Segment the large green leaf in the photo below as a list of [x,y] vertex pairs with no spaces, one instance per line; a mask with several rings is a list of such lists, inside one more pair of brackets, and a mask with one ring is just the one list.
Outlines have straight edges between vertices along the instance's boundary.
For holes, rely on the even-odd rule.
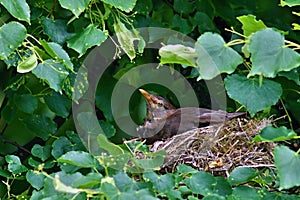
[[78,16],[86,9],[89,4],[89,2],[92,0],[59,0],[60,5],[64,8],[70,10],[76,17],[80,17]]
[[135,5],[137,0],[128,0],[124,1],[114,0],[102,0],[103,2],[111,5],[123,11],[128,12],[132,11]]
[[42,115],[33,115],[28,118],[24,119],[23,123],[25,124],[27,128],[36,134],[36,135],[44,140],[47,140],[51,135],[55,135],[56,131],[57,131],[57,127],[56,123],[49,118],[46,117]]
[[250,14],[251,15],[246,15],[238,17],[237,18],[242,24],[242,28],[245,36],[248,36],[262,29],[264,29],[268,27],[260,20],[256,20],[256,18],[255,16]]
[[7,59],[9,55],[13,53],[22,43],[26,37],[26,28],[21,24],[17,22],[11,22],[9,23],[4,25],[0,27],[0,59]]
[[266,109],[268,107],[273,105],[277,103],[282,93],[282,89],[280,84],[271,80],[263,79],[261,86],[258,78],[248,79],[244,76],[236,75],[237,74],[230,76],[226,77],[224,81],[226,90],[229,97],[237,101],[241,104],[246,107],[252,117],[256,112]]
[[44,179],[45,177],[42,173],[33,171],[34,170],[29,170],[26,174],[26,179],[34,188],[38,190],[42,188],[44,183]]
[[173,174],[168,173],[170,174],[160,175],[160,176],[158,175],[154,172],[147,172],[146,174],[145,172],[143,176],[145,180],[150,180],[150,182],[152,182],[156,190],[160,192],[166,192],[170,190],[175,187],[175,182]]
[[200,172],[194,174],[189,178],[185,179],[184,181],[188,187],[192,190],[193,193],[198,194],[205,196],[214,192],[214,188],[217,183],[216,179],[211,174],[204,172],[200,171]]
[[90,168],[92,168],[96,166],[96,161],[92,155],[86,152],[80,151],[70,151],[68,152],[56,160],[59,162],[67,163],[73,165],[81,167]]
[[300,54],[293,50],[285,46],[284,37],[279,33],[269,28],[267,29],[261,30],[255,33],[251,36],[248,48],[251,54],[252,68],[248,76],[258,75],[262,75],[266,77],[275,77],[279,71],[289,71],[297,67],[299,67],[300,63]]
[[300,156],[293,151],[288,148],[289,147],[283,146],[279,146],[274,149],[274,163],[278,170],[278,174],[280,183],[280,189],[287,189],[296,186],[300,186],[300,172],[299,168],[300,164]]
[[1,0],[0,2],[8,11],[11,15],[20,20],[22,20],[28,22],[30,25],[30,9],[26,1],[27,0]]
[[241,184],[246,183],[250,181],[257,176],[257,172],[254,168],[246,167],[236,167],[231,173],[228,179],[229,183],[232,185]]
[[199,78],[209,80],[215,77],[224,72],[227,73],[233,73],[237,66],[243,62],[242,57],[235,51],[232,48],[228,47],[223,39],[220,35],[211,33],[205,33],[199,37],[195,45],[196,53],[198,57],[196,61],[197,67],[199,71]]
[[269,142],[275,142],[288,140],[295,139],[297,138],[297,134],[292,130],[288,129],[284,126],[276,128],[275,128],[271,126],[267,126],[261,131],[259,135],[256,135],[253,139],[254,142],[262,142],[260,141]]
[[57,93],[58,92],[51,92],[53,93],[49,95],[44,97],[46,103],[51,111],[55,112],[58,116],[65,118],[70,114],[71,104],[71,100],[66,97],[65,95]]
[[16,94],[14,97],[14,102],[18,109],[26,113],[31,114],[38,108],[38,98],[37,98],[30,94],[24,94],[20,95]]
[[67,77],[69,73],[68,72],[66,69],[65,65],[60,62],[52,60],[53,59],[48,59],[38,65],[32,72],[39,78],[44,80],[49,84],[50,88],[51,88],[58,92],[61,92],[64,81]]
[[53,42],[55,42],[59,44],[62,44],[74,34],[68,33],[67,28],[67,21],[65,20],[58,19],[54,20],[47,18],[43,17],[41,21],[41,24],[43,28],[45,34],[47,34]]
[[82,32],[78,33],[67,41],[68,47],[73,49],[79,53],[81,57],[90,47],[97,45],[99,45],[106,40],[107,36],[101,30],[96,28],[96,26],[91,24],[85,29]]
[[48,54],[54,59],[58,60],[64,64],[69,70],[73,71],[73,64],[70,60],[70,58],[67,52],[58,44],[53,42],[49,42],[49,43],[43,40],[41,41],[40,41],[42,45]]
[[175,44],[177,45],[168,45],[164,46],[159,49],[159,55],[161,56],[160,63],[163,64],[171,63],[182,64],[189,66],[196,66],[195,61],[197,56],[195,52],[195,49],[179,44]]

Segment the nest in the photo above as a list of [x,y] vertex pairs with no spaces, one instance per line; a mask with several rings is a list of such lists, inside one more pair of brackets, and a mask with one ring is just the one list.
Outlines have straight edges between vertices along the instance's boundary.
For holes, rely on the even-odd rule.
[[271,124],[269,120],[249,120],[242,118],[236,118],[221,125],[215,125],[194,129],[173,137],[165,141],[156,141],[151,148],[153,152],[161,150],[165,150],[167,154],[162,170],[167,171],[172,171],[180,164],[185,164],[199,170],[207,171],[215,175],[227,176],[233,169],[239,166],[245,166],[257,168],[264,167],[273,167],[273,157],[272,152],[275,146],[275,143],[254,143],[250,141],[266,126]]

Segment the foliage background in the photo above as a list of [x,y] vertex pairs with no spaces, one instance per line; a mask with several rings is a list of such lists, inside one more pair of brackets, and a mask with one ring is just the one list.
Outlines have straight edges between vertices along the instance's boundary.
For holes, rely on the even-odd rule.
[[[1,108],[0,129],[0,177],[0,197],[4,199],[22,198],[39,199],[80,199],[107,198],[111,199],[142,198],[196,199],[201,198],[225,199],[299,198],[300,177],[298,167],[300,163],[298,134],[300,121],[299,90],[300,41],[299,32],[299,1],[244,1],[230,0],[226,1],[212,0],[204,1],[172,0],[131,0],[127,1],[95,0],[0,0],[0,104]],[[274,142],[287,141],[274,150],[275,171],[259,170],[243,167],[235,169],[228,179],[213,176],[204,172],[198,172],[187,166],[179,166],[174,173],[160,174],[151,170],[157,169],[162,158],[161,153],[151,155],[142,143],[128,148],[121,144],[125,134],[116,126],[111,113],[110,102],[111,91],[118,80],[125,72],[142,63],[165,63],[170,65],[170,70],[176,69],[189,79],[199,96],[201,106],[210,107],[210,102],[203,80],[214,79],[214,75],[204,73],[210,70],[202,58],[200,48],[210,49],[212,44],[213,50],[210,55],[217,60],[220,52],[224,52],[220,66],[228,97],[228,110],[232,111],[242,106],[253,117],[260,118],[277,116],[276,127],[265,130],[258,136],[257,141]],[[104,156],[96,158],[89,154],[76,133],[71,110],[72,101],[78,101],[88,84],[84,81],[82,88],[73,88],[76,75],[86,77],[87,73],[77,74],[82,63],[93,47],[100,45],[111,35],[140,27],[162,27],[179,31],[197,40],[191,51],[192,56],[183,53],[186,46],[181,46],[174,52],[174,46],[168,43],[158,51],[143,50],[141,54],[132,50],[134,40],[142,41],[137,32],[119,39],[118,50],[124,51],[127,55],[114,62],[101,79],[95,100],[98,118],[106,136],[114,145],[104,138],[98,139],[111,155],[136,162],[139,167],[151,171],[132,174],[126,174],[124,168],[116,170],[110,165],[112,157]],[[131,102],[132,117],[141,124],[145,113],[145,104],[141,96],[135,93]],[[145,88],[169,98],[176,105],[176,99],[166,88],[148,84]],[[134,160],[134,154],[139,151],[149,153],[150,163]]]

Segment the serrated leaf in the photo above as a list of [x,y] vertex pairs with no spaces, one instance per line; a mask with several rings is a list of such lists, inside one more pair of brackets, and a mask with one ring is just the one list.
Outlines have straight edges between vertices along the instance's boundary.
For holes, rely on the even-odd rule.
[[50,145],[42,146],[38,144],[36,144],[32,147],[31,151],[32,155],[39,158],[43,161],[45,161],[50,157],[51,153],[51,147]]
[[260,141],[267,142],[276,142],[288,140],[297,138],[297,134],[292,130],[288,129],[287,128],[283,126],[278,128],[275,128],[271,126],[267,126],[258,134],[260,135],[256,135],[253,139],[254,142],[262,142]]
[[195,45],[195,48],[198,59],[196,60],[197,68],[200,74],[198,79],[202,79],[209,80],[215,77],[224,72],[229,74],[233,72],[239,64],[241,64],[243,61],[242,57],[235,51],[232,48],[228,47],[223,39],[220,35],[211,33],[205,33],[199,37]]
[[92,0],[59,0],[60,5],[64,8],[69,10],[78,18],[81,13],[86,9],[89,4],[89,2]]
[[87,50],[88,49],[92,47],[92,46],[99,45],[107,39],[107,35],[106,35],[99,29],[97,29],[95,25],[91,24],[81,32],[75,35],[67,41],[68,47],[73,49],[79,53],[81,57]]
[[50,88],[51,88],[58,92],[61,92],[62,90],[63,83],[66,78],[68,75],[69,74],[65,67],[62,63],[55,61],[51,59],[48,59],[43,62],[38,64],[38,65],[32,72],[39,78],[44,80],[49,84]]
[[264,109],[277,103],[282,93],[282,89],[280,84],[271,80],[263,79],[261,86],[258,78],[248,79],[246,77],[235,74],[231,76],[226,77],[224,81],[226,90],[229,97],[235,100],[247,108],[247,109],[252,117],[255,113]]
[[7,10],[11,15],[20,20],[28,22],[30,25],[30,9],[26,1],[27,0],[1,0],[0,2]]
[[229,199],[233,199],[246,200],[255,200],[262,199],[261,195],[260,195],[258,190],[254,188],[246,186],[241,186],[233,188],[233,192]]
[[293,50],[289,48],[284,46],[285,44],[283,35],[269,28],[254,33],[251,37],[248,48],[251,54],[252,68],[248,76],[261,75],[268,77],[272,77],[272,78],[276,76],[278,72],[283,71],[289,71],[299,66],[300,64],[300,54]]
[[9,55],[11,55],[22,43],[26,37],[26,28],[21,24],[17,22],[11,22],[9,23],[4,25],[0,27],[0,59],[7,59]]
[[236,167],[231,173],[228,179],[229,183],[232,185],[241,184],[246,183],[250,181],[257,176],[257,172],[254,168],[246,167]]
[[92,155],[86,152],[80,151],[70,151],[68,152],[57,159],[58,162],[67,163],[76,166],[87,168],[92,168],[96,166],[96,161]]
[[293,151],[288,148],[289,147],[283,146],[279,146],[274,148],[274,163],[277,168],[280,184],[280,189],[288,189],[295,186],[300,186],[300,173],[299,169],[300,163],[300,156]]
[[173,63],[196,67],[195,61],[197,57],[196,52],[195,54],[195,49],[179,44],[175,44],[177,45],[168,45],[164,46],[159,49],[159,54],[161,58],[160,61],[161,64],[166,64]]
[[8,170],[14,174],[19,174],[23,172],[27,171],[27,168],[23,165],[22,164],[19,157],[14,155],[9,155],[5,156],[5,159],[8,164]]
[[27,58],[20,63],[18,64],[17,68],[17,72],[22,73],[26,73],[32,71],[37,65],[38,64],[36,54],[34,53],[32,54]]
[[37,109],[38,105],[38,99],[32,95],[30,94],[24,94],[20,95],[16,94],[14,97],[14,102],[18,109],[26,113],[31,114]]
[[195,6],[195,2],[192,2],[188,0],[175,0],[174,3],[174,10],[177,12],[181,13],[188,14],[192,13],[195,9],[196,8]]
[[43,187],[44,183],[44,178],[46,177],[42,174],[38,172],[37,173],[32,170],[29,170],[26,174],[26,179],[32,186],[33,187],[38,190],[39,190]]
[[102,0],[103,2],[111,5],[123,11],[128,12],[132,11],[135,5],[137,0],[129,0],[125,1],[111,0]]
[[73,36],[73,34],[67,32],[67,21],[65,20],[57,19],[55,20],[48,18],[43,17],[41,21],[41,24],[46,35],[47,34],[49,36],[52,41],[62,45],[66,40]]
[[244,35],[247,36],[251,35],[251,34],[256,32],[262,29],[264,29],[268,27],[260,20],[256,20],[256,17],[254,15],[248,14],[250,15],[244,15],[236,18],[242,23],[242,27]]
[[54,121],[49,118],[44,116],[45,115],[38,115],[34,114],[36,115],[32,115],[24,120],[23,121],[23,122],[29,130],[35,133],[36,135],[44,140],[47,140],[50,136],[55,134],[57,130],[57,125]]
[[52,149],[51,153],[54,158],[57,159],[65,153],[70,151],[73,150],[73,144],[65,137],[60,137],[60,138],[54,141],[52,145]]

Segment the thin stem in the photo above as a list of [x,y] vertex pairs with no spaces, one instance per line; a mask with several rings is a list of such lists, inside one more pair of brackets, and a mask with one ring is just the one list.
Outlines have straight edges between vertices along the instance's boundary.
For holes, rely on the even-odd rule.
[[291,129],[293,129],[292,121],[290,116],[284,104],[284,103],[280,97],[280,101],[284,109],[284,111],[285,111],[289,121]]
[[225,28],[225,31],[228,31],[235,34],[245,38],[246,38],[248,37],[240,33],[235,31],[232,26],[231,29],[229,29]]

